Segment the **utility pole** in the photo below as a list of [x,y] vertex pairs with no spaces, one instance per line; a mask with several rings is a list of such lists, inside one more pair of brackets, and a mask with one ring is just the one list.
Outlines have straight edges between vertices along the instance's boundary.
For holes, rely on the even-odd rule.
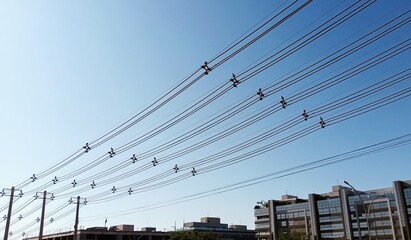
[[[9,230],[11,217],[12,211],[13,202],[14,198],[14,193],[16,190],[14,186],[10,189],[3,189],[1,195],[7,195],[5,192],[5,190],[10,191],[10,199],[7,217],[6,219],[6,223],[4,235],[4,240],[7,240],[9,236]],[[19,195],[20,197],[24,194],[20,191],[21,192]]]
[[78,221],[79,215],[79,210],[80,200],[80,196],[77,197],[76,211],[76,215],[74,229],[74,240],[77,240],[77,235],[78,225],[79,219]]
[[[44,225],[45,213],[46,199],[48,199],[47,195],[50,194],[50,193],[47,193],[47,191],[44,191],[43,194],[43,198],[42,209],[40,222],[39,239],[40,240],[42,240],[43,234]],[[51,193],[51,197],[50,195],[49,199],[54,200],[54,195]],[[36,195],[36,199],[39,193],[37,191]]]
[[46,199],[47,191],[44,191],[43,196],[43,202],[42,207],[41,218],[39,234],[39,240],[42,240],[44,224],[45,211]]
[[4,232],[4,240],[7,240],[9,236],[9,235],[13,234],[11,232],[9,233],[10,224],[11,216],[11,212],[13,208],[14,194],[14,192],[19,191],[21,192],[17,195],[20,197],[24,196],[23,195],[23,191],[16,189],[13,186],[11,189],[5,188],[3,188],[3,190],[0,195],[2,196],[6,195],[7,197],[6,190],[9,191],[10,191],[10,195],[9,210],[6,216],[5,215],[6,222],[6,226]]
[[77,240],[77,234],[79,219],[79,213],[80,203],[83,203],[84,205],[88,202],[87,201],[85,198],[83,202],[81,202],[81,200],[80,196],[78,196],[76,202],[73,201],[72,198],[71,198],[69,202],[71,203],[76,203],[76,215],[74,229],[74,236],[73,240]]

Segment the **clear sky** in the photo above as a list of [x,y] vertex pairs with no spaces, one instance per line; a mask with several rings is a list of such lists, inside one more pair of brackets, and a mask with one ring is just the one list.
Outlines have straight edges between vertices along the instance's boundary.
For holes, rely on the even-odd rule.
[[[410,17],[411,2],[407,0],[377,1],[303,48],[235,88],[183,121],[161,133],[87,171],[41,189],[43,184],[84,167],[106,153],[147,133],[176,116],[181,116],[181,112],[223,84],[230,86],[229,80],[233,73],[238,74],[267,57],[279,51],[351,5],[354,1],[324,1],[313,2],[252,45],[211,72],[166,105],[126,131],[67,165],[23,187],[24,198],[16,202],[15,209],[32,199],[35,191],[54,191],[67,186],[46,208],[46,222],[53,217],[56,221],[47,225],[46,232],[68,229],[74,225],[74,212],[61,219],[55,217],[75,207],[71,204],[56,214],[49,214],[73,197],[80,196],[86,198],[101,193],[110,200],[99,204],[88,204],[81,208],[80,223],[83,227],[102,226],[107,216],[107,225],[133,224],[137,227],[154,226],[161,230],[181,227],[184,221],[196,221],[205,216],[218,216],[226,224],[246,224],[254,229],[253,207],[257,201],[279,198],[286,193],[305,198],[311,192],[323,193],[346,180],[359,189],[390,187],[393,180],[411,180],[410,145],[296,174],[244,188],[161,208],[160,203],[220,187],[300,165],[410,133],[411,96],[357,117],[321,128],[318,115],[248,148],[239,150],[203,166],[195,165],[197,160],[236,146],[277,126],[285,126],[294,117],[307,110],[324,105],[410,68],[411,52],[404,47],[403,52],[368,70],[310,97],[305,97],[308,88],[337,75],[403,42],[408,48],[411,26],[408,22],[391,33],[302,81],[272,94],[219,125],[185,142],[96,179],[97,188],[78,193],[79,189],[92,183],[81,180],[117,166],[135,154],[158,148],[159,144],[209,123],[211,118],[253,95],[257,99],[256,92],[278,82],[352,42],[404,13],[402,20]],[[14,1],[2,0],[0,4],[0,152],[1,165],[0,188],[10,188],[41,172],[125,121],[153,102],[157,103],[160,96],[252,28],[285,9],[292,1],[188,1]],[[206,147],[163,163],[162,158],[241,123],[271,105],[279,107],[282,95],[287,100],[299,92],[304,97],[258,122]],[[176,183],[116,199],[122,192],[109,193],[112,187],[121,188],[171,170],[177,164],[183,166],[193,162],[199,174]],[[203,168],[280,140],[313,124],[317,124],[318,131],[260,155],[211,172],[200,172]],[[365,98],[321,115],[325,122],[337,115],[410,87],[411,83],[408,74],[404,81]],[[40,216],[40,209],[11,225],[17,239],[22,229]],[[112,179],[140,166],[149,166],[155,156],[160,164],[118,181]],[[12,221],[41,204],[37,199],[11,217]],[[305,1],[299,1],[268,25],[272,25]],[[1,216],[6,215],[7,196],[0,198]],[[163,177],[164,181],[184,173],[190,175],[191,166],[174,175]],[[72,180],[77,180],[82,186],[71,187]],[[145,211],[137,210],[145,206],[154,207]],[[3,233],[5,220],[0,225]],[[107,179],[107,185],[98,184]],[[34,224],[27,231],[38,226]]]

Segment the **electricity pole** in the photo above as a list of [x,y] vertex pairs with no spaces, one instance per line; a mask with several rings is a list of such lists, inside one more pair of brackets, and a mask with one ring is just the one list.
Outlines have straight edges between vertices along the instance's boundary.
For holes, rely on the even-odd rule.
[[[11,221],[12,208],[15,195],[14,197],[14,195],[15,191],[19,191],[21,192],[17,195],[22,198],[23,194],[22,190],[15,189],[14,185],[11,189],[3,189],[0,195],[2,196],[6,195],[7,197],[9,194],[10,198],[10,199],[8,211],[8,215],[5,216],[6,223],[4,235],[4,240],[7,240],[9,235],[10,219]],[[6,191],[8,191],[11,193],[6,193]]]
[[[10,199],[8,213],[6,221],[6,225],[4,235],[4,240],[7,240],[9,235],[9,230],[11,215],[12,211],[12,207],[14,198],[14,192],[15,190],[14,185],[10,190]],[[4,194],[4,190],[3,188],[3,192]]]
[[[43,234],[44,225],[45,213],[46,199],[48,199],[54,200],[54,196],[51,192],[51,194],[52,195],[48,198],[47,195],[50,194],[50,193],[47,193],[47,191],[44,191],[43,194],[43,200],[41,216],[40,222],[39,239],[40,240],[42,240]],[[36,195],[37,197],[39,193],[36,193]]]
[[80,200],[80,196],[77,197],[76,210],[76,215],[74,229],[74,240],[77,240],[77,235],[78,225],[79,219],[78,221],[79,215],[79,210]]
[[76,201],[75,202],[71,199],[73,199],[72,197],[69,202],[72,203],[76,203],[76,215],[74,229],[74,236],[73,240],[77,240],[77,235],[79,219],[79,211],[80,205],[81,203],[85,205],[87,204],[87,201],[84,197],[84,199],[82,202],[80,196],[78,196]]

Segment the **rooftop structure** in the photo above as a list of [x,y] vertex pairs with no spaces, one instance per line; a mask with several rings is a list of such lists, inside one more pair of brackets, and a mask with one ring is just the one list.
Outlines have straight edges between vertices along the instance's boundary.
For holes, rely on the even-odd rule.
[[[77,230],[77,240],[157,240],[165,240],[170,239],[172,232],[166,232],[156,231],[156,227],[144,227],[137,231],[134,230],[134,225],[127,225],[123,224],[109,227],[94,227],[83,230]],[[217,239],[232,240],[255,240],[255,231],[251,230],[247,230],[247,226],[243,225],[230,225],[221,223],[219,218],[205,217],[199,222],[184,223],[184,228],[179,231],[196,232],[203,232],[210,233],[217,237]],[[50,234],[42,237],[45,240],[74,240],[74,231],[70,231],[54,234]],[[23,240],[37,240],[39,237],[30,237]]]
[[[149,228],[142,228],[141,231],[134,231],[134,225],[116,225],[118,226],[104,227],[96,227],[88,228],[84,230],[77,230],[77,240],[109,240],[128,239],[151,240],[166,240],[170,238],[170,232],[166,232],[156,231],[156,229],[151,227]],[[67,231],[69,232],[64,232],[43,236],[43,240],[73,240],[74,236],[74,231]],[[37,240],[39,237],[31,237],[30,238],[26,238],[23,240]]]
[[255,240],[255,230],[247,230],[247,225],[229,225],[221,222],[220,218],[212,217],[204,217],[200,219],[200,222],[189,222],[184,224],[183,232],[184,231],[206,232],[210,232],[217,235],[218,239],[242,240]]

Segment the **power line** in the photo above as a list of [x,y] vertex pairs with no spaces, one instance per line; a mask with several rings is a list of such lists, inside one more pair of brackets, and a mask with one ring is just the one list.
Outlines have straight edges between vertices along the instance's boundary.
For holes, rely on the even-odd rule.
[[[237,163],[262,154],[289,143],[318,130],[317,123],[304,129],[292,134],[287,137],[251,151],[224,161],[202,168],[198,168],[201,174]],[[328,120],[327,125],[334,124],[351,118],[394,102],[410,95],[410,88],[406,89],[384,97],[365,105],[336,116]],[[268,138],[282,130],[289,128],[291,126],[282,126],[279,130],[266,132],[268,133],[259,137],[252,141],[248,140],[241,144],[237,145],[238,148],[233,148],[196,161],[186,166],[182,165],[179,166],[180,169],[190,168],[193,166],[199,166],[209,162],[217,160],[236,152],[239,147],[243,149],[255,143]],[[132,184],[116,189],[122,189],[133,188],[134,192],[140,191],[145,191],[148,189],[152,189],[174,183],[190,177],[190,173],[186,173],[168,180],[164,180],[158,184],[152,184],[146,187],[142,187],[135,190],[136,184]],[[151,183],[156,179],[154,177],[148,180],[140,181],[144,184],[149,182]],[[89,199],[93,199],[107,194],[103,193],[91,196]],[[164,179],[163,174],[157,179]],[[290,123],[290,125],[298,123],[295,121]],[[315,116],[320,115],[317,112]]]
[[[387,60],[389,56],[390,57],[394,57],[393,53],[398,54],[403,51],[407,50],[403,48],[404,43],[401,43],[382,52],[385,54],[378,54],[369,58],[361,64],[334,76],[315,86],[308,89],[305,89],[295,95],[290,97],[289,104],[292,104],[314,94],[324,90],[329,87],[346,80],[368,69],[373,66]],[[141,168],[134,170],[130,171],[130,173],[122,174],[120,175],[120,179],[123,179],[150,168],[150,167],[146,165]],[[248,140],[246,145],[241,144],[234,148],[229,151],[231,152],[235,152],[239,149],[243,149],[245,146],[249,146],[255,141],[250,141]],[[287,126],[293,126],[291,125],[302,121],[302,119],[297,117],[290,121]],[[182,153],[173,153],[170,158],[165,157],[165,161],[171,160],[182,155]],[[119,180],[118,178],[111,178],[99,184],[104,185]],[[154,178],[164,178],[162,177],[172,174],[166,172],[157,176]],[[184,165],[180,166],[180,169],[189,168],[193,167],[196,163],[186,166]],[[271,109],[271,113],[278,111],[278,110],[282,108],[278,107]],[[279,130],[275,130],[280,132],[290,128],[284,126]],[[298,98],[294,96],[301,96],[301,93],[306,93],[306,96],[303,98]],[[150,182],[154,177],[153,178],[143,181]],[[204,141],[199,143],[200,147],[204,142]],[[214,141],[211,137],[208,141]],[[365,63],[373,63],[371,64],[363,64]],[[342,77],[338,77],[338,75],[342,75]],[[217,139],[221,137],[221,135],[217,137]],[[267,138],[262,138],[260,139],[264,140]],[[361,65],[361,68],[357,67]],[[399,48],[401,51],[398,51]],[[241,126],[237,129],[241,128]],[[68,187],[65,189],[69,189]],[[316,89],[312,90],[309,89]]]
[[[124,210],[125,213],[116,214],[115,216],[122,216],[135,213],[136,211],[144,211],[166,207],[194,200],[243,188],[282,178],[308,171],[345,161],[351,160],[386,151],[411,144],[411,133],[409,133],[404,135],[353,150],[310,162],[274,172],[257,177],[235,183],[185,196],[178,198],[136,208]],[[107,217],[107,214],[103,215]]]
[[[196,70],[186,78],[147,107],[123,123],[89,143],[84,146],[85,151],[86,152],[99,146],[117,136],[130,128],[156,111],[162,107],[187,89],[203,77],[208,74],[209,71],[218,67],[244,50],[291,17],[309,4],[313,0],[307,0],[305,3],[294,10],[275,24],[271,26],[267,29],[250,40],[245,44],[239,48],[212,67],[208,67],[207,61],[203,66]],[[76,151],[75,153],[61,162],[56,164],[42,173],[38,174],[43,176],[51,173],[58,169],[59,167],[64,166],[70,163],[81,156],[85,152],[78,153],[80,151]],[[245,37],[228,49],[224,50],[222,54],[217,57],[212,59],[213,61],[220,57],[235,47],[240,43],[249,38],[261,28],[260,26],[258,29]],[[287,10],[294,4],[291,4],[279,13],[262,25],[262,27]],[[189,82],[188,81],[198,73],[202,68],[206,71],[199,75]],[[31,181],[26,181],[20,186],[27,186]]]

